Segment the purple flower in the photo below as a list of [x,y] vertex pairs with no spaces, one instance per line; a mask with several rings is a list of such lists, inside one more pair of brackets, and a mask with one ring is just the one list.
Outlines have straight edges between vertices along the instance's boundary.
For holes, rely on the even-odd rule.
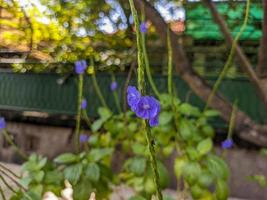
[[132,86],[128,86],[127,93],[127,100],[128,104],[133,112],[135,112],[136,108],[137,105],[141,97],[141,96],[140,92],[135,88],[137,87]]
[[157,126],[159,123],[158,114],[156,117],[149,119],[149,125],[152,127]]
[[80,61],[76,61],[75,64],[75,70],[76,74],[83,74],[87,67],[87,64],[85,60],[78,60]]
[[86,109],[87,105],[87,100],[86,99],[82,99],[81,105],[81,109]]
[[233,145],[233,140],[231,139],[228,139],[224,140],[221,144],[222,148],[224,149],[228,149],[232,147]]
[[147,27],[146,22],[142,22],[140,25],[140,29],[141,33],[146,33],[147,31]]
[[4,118],[2,116],[0,119],[0,129],[5,129],[6,127],[6,122]]
[[81,143],[87,142],[89,138],[89,136],[85,134],[81,134],[79,139]]
[[136,107],[136,115],[144,119],[151,119],[155,118],[158,114],[160,110],[160,105],[158,101],[153,97],[148,96],[144,96],[143,98],[142,96]]
[[128,104],[133,112],[139,117],[144,119],[149,120],[149,125],[152,127],[157,126],[159,122],[158,123],[158,118],[160,110],[160,102],[153,97],[149,96],[144,96],[142,97],[139,91],[133,86],[129,86],[127,92],[127,98]]
[[118,87],[118,83],[115,81],[113,81],[110,85],[110,87],[111,91],[115,91]]

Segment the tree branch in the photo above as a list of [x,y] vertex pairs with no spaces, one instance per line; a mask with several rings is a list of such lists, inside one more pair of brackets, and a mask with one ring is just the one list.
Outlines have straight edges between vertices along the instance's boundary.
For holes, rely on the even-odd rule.
[[262,0],[262,2],[264,14],[262,25],[262,35],[263,33],[261,40],[259,50],[258,64],[256,70],[257,74],[259,78],[267,78],[267,45],[266,47],[267,41],[267,2],[266,0]]
[[[202,100],[207,101],[212,89],[203,78],[198,75],[193,69],[189,62],[183,49],[178,43],[178,37],[170,30],[170,38],[173,51],[173,61],[175,65],[177,71],[183,80],[187,82],[190,87]],[[267,134],[261,134],[258,132],[267,132],[267,128],[259,126],[252,121],[244,112],[238,110],[236,114],[236,118],[235,127],[238,132],[240,132],[239,136],[246,140],[262,146],[267,146]],[[164,44],[166,45],[167,33],[168,27],[164,20],[160,15],[157,10],[146,1],[144,0],[134,0],[136,7],[140,12],[143,7],[145,11],[146,18],[150,20],[154,25]],[[221,117],[228,122],[229,122],[232,110],[232,106],[230,102],[217,92],[214,96],[210,103],[210,106],[220,111],[221,113]],[[261,140],[258,139],[261,137]]]
[[[253,69],[253,67],[248,59],[238,44],[236,44],[235,52],[242,69],[248,76],[251,82],[255,87],[259,95],[266,107],[267,107],[267,93],[261,83],[258,77]],[[229,29],[228,29],[227,25],[225,21],[219,13],[216,8],[215,4],[210,0],[202,0],[206,5],[209,9],[212,15],[214,20],[218,25],[225,39],[228,46],[231,47],[234,42],[234,40]]]

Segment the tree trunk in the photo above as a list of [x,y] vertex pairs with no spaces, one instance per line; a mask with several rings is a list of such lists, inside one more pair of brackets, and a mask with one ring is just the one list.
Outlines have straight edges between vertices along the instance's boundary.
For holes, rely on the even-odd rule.
[[258,76],[262,85],[263,86],[266,93],[267,93],[267,2],[266,0],[262,0],[263,9],[264,13],[264,16],[262,24],[262,36],[259,49],[258,64],[256,70]]
[[[178,37],[170,30],[170,35],[171,43],[173,50],[173,60],[177,71],[183,80],[185,80],[190,87],[202,100],[207,101],[212,89],[203,78],[198,75],[193,69],[189,63],[187,59],[186,55],[182,48],[178,43]],[[254,122],[242,111],[238,110],[236,116],[235,128],[238,133],[240,137],[255,144],[262,146],[267,147],[267,128],[258,125]],[[168,27],[167,25],[156,9],[152,6],[147,1],[141,0],[134,0],[135,6],[140,12],[143,4],[145,9],[145,15],[154,25],[164,44],[166,44],[167,29]],[[229,122],[232,110],[232,106],[230,102],[217,92],[214,97],[210,103],[211,107],[220,111],[222,118],[228,122]]]

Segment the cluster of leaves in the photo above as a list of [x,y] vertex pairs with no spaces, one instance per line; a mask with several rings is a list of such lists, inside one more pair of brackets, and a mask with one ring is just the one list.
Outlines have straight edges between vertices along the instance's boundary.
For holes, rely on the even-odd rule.
[[[227,183],[229,175],[229,171],[227,166],[223,159],[217,156],[213,151],[213,145],[212,138],[214,135],[214,129],[207,123],[210,118],[218,116],[218,112],[211,110],[207,110],[202,112],[197,108],[187,103],[183,103],[177,98],[172,97],[166,93],[160,96],[161,107],[162,109],[159,118],[159,126],[152,129],[152,133],[155,139],[155,143],[157,151],[161,187],[164,188],[168,186],[169,178],[169,172],[160,160],[170,156],[175,152],[178,154],[175,160],[174,168],[178,181],[183,181],[185,187],[189,186],[190,193],[194,199],[226,199],[228,195],[228,188]],[[92,130],[99,134],[104,133],[112,138],[111,142],[114,148],[119,145],[123,152],[127,155],[131,155],[131,158],[125,160],[122,172],[119,177],[125,182],[135,189],[138,193],[148,198],[155,192],[155,188],[151,174],[151,169],[148,163],[148,152],[144,135],[144,130],[142,121],[135,117],[131,111],[124,114],[116,115],[112,115],[107,108],[99,108],[100,119],[93,123]]]
[[66,153],[60,155],[52,161],[49,161],[44,157],[34,154],[30,157],[28,161],[23,164],[22,168],[26,175],[20,181],[23,186],[29,190],[25,193],[19,191],[10,199],[14,200],[29,199],[35,200],[39,200],[45,192],[50,191],[59,196],[60,196],[60,192],[64,187],[64,180],[68,180],[74,188],[74,199],[81,200],[85,200],[89,199],[91,192],[97,192],[99,200],[106,198],[110,191],[109,185],[112,181],[113,177],[109,162],[113,151],[112,148],[93,148],[88,152],[83,152],[79,154]]
[[222,200],[227,199],[228,191],[227,180],[228,182],[229,171],[227,166],[223,159],[215,155],[213,151],[213,145],[212,138],[214,135],[214,130],[208,123],[208,119],[212,117],[218,116],[218,112],[211,110],[207,110],[201,113],[198,108],[186,103],[182,103],[176,98],[166,95],[161,96],[161,101],[163,110],[160,115],[160,126],[154,130],[161,137],[162,147],[164,145],[163,152],[167,155],[174,151],[171,149],[175,148],[178,154],[175,160],[174,167],[175,173],[178,181],[184,180],[184,185],[189,187],[191,194],[194,199],[214,199]]

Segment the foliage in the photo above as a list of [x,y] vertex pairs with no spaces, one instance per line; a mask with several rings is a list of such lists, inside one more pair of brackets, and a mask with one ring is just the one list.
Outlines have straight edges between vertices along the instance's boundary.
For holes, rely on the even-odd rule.
[[110,190],[109,185],[112,181],[113,177],[110,167],[109,162],[113,149],[111,148],[94,148],[89,152],[83,152],[79,154],[65,153],[60,155],[52,162],[41,156],[35,154],[31,155],[28,161],[23,164],[22,168],[26,175],[21,180],[21,184],[28,189],[27,193],[22,194],[19,190],[12,198],[12,200],[27,199],[27,195],[33,199],[41,199],[44,192],[51,191],[60,197],[60,192],[64,187],[64,180],[69,180],[74,189],[74,198],[78,200],[88,200],[90,196],[91,192],[98,192],[98,199],[103,199],[108,195]]

